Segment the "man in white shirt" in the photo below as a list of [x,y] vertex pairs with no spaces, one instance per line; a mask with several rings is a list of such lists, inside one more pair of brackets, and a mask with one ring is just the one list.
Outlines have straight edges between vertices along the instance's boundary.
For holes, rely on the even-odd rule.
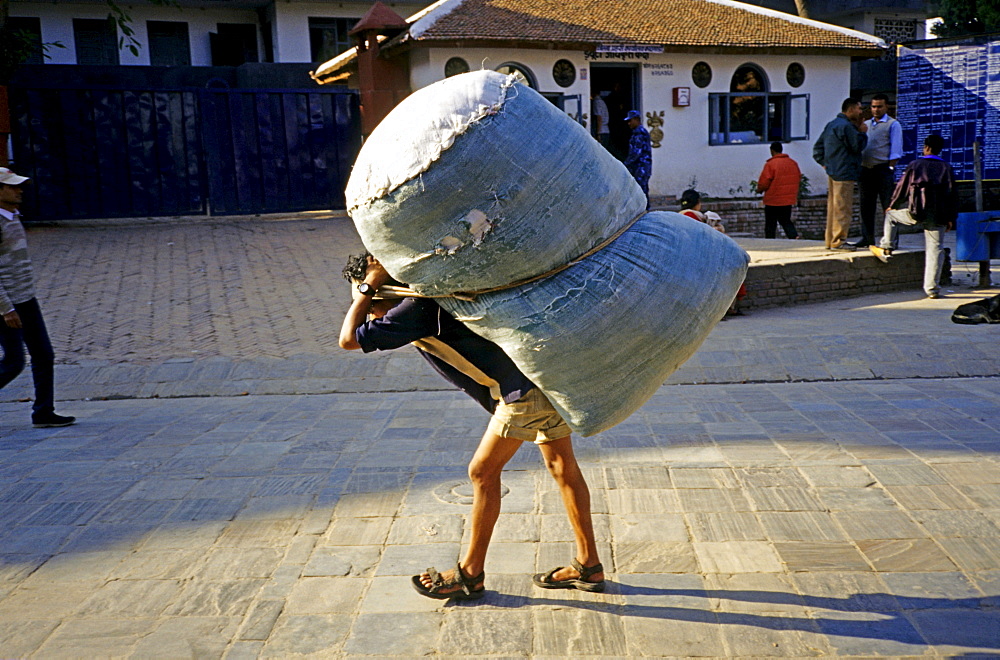
[[610,145],[610,115],[607,105],[601,96],[600,92],[592,92],[591,98],[592,100],[592,134],[607,150]]
[[872,99],[870,105],[873,118],[866,120],[868,142],[862,154],[862,166],[858,181],[859,197],[859,210],[862,228],[862,238],[851,245],[861,248],[876,244],[874,235],[876,203],[880,201],[883,213],[887,208],[895,183],[895,164],[902,155],[902,130],[899,122],[887,114],[888,106],[888,97],[884,94],[876,94]]
[[25,346],[30,354],[35,396],[32,417],[34,427],[60,427],[75,423],[75,417],[58,415],[54,411],[54,354],[34,291],[34,281],[25,232],[20,220],[19,207],[22,201],[22,186],[28,179],[0,166],[0,315],[0,346],[4,354],[0,362],[0,390],[13,380],[25,367],[24,352]]

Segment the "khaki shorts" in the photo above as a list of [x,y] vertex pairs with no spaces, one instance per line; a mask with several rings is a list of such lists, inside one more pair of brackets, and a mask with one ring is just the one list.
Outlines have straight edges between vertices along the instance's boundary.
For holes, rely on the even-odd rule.
[[571,430],[537,386],[510,405],[500,400],[487,429],[499,436],[542,444],[571,435]]

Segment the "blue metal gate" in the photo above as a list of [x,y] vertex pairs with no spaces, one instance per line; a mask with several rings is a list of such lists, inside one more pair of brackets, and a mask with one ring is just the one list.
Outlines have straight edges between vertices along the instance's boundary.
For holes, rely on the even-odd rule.
[[23,212],[28,220],[221,214],[246,214],[343,208],[345,183],[360,145],[360,116],[356,94],[348,91],[306,90],[58,88],[10,88],[14,168],[34,180],[26,190]]

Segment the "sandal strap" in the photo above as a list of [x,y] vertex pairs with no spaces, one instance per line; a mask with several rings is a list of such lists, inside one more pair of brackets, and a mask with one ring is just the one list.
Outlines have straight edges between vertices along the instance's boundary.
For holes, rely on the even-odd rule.
[[601,563],[598,563],[593,566],[588,568],[583,566],[575,557],[572,562],[572,567],[580,573],[579,580],[585,580],[589,577],[597,573],[603,572],[603,567]]
[[430,578],[432,583],[428,590],[432,593],[438,593],[443,589],[455,586],[461,586],[463,592],[467,595],[471,595],[476,584],[484,581],[485,577],[485,571],[481,572],[478,576],[466,577],[461,568],[460,564],[456,564],[455,573],[453,577],[446,579],[433,567],[429,567],[425,571]]
[[552,569],[547,572],[542,576],[541,581],[547,583],[553,583],[553,577],[555,573],[562,569],[562,567],[557,567]]
[[460,562],[456,563],[455,574],[458,579],[456,583],[460,584],[466,595],[471,595],[472,587],[484,577],[485,573],[483,571],[479,576],[469,577],[467,578],[463,572],[461,567]]

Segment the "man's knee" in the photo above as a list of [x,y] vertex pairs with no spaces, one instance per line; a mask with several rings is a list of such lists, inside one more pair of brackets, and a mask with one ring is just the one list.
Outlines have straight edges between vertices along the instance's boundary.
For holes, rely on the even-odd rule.
[[468,468],[468,475],[473,484],[482,486],[494,484],[499,481],[503,466],[497,464],[493,461],[474,458]]

